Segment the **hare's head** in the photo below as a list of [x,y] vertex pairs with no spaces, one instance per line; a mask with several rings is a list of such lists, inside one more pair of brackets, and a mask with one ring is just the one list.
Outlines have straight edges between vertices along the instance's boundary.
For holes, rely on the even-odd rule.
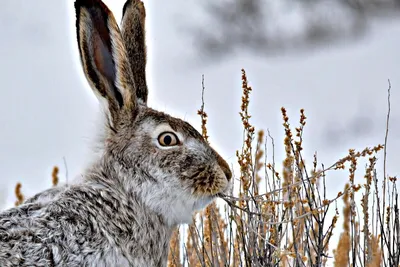
[[231,173],[228,165],[215,150],[210,147],[199,132],[186,122],[147,107],[147,90],[145,70],[146,65],[145,28],[145,10],[142,2],[138,0],[128,0],[124,6],[121,31],[110,11],[100,0],[77,0],[75,4],[77,19],[76,25],[79,48],[84,73],[92,88],[106,108],[108,120],[104,154],[113,167],[118,170],[121,177],[110,177],[110,179],[122,179],[125,189],[139,191],[144,203],[167,217],[170,223],[186,222],[190,219],[193,211],[202,208],[220,193],[224,192],[230,187]]

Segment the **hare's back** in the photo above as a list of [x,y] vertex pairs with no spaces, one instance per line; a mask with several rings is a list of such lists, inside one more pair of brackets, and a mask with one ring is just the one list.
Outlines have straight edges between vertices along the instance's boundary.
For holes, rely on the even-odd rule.
[[83,223],[81,218],[77,218],[74,212],[64,208],[62,198],[55,197],[53,200],[43,201],[44,198],[38,198],[36,202],[26,203],[18,207],[0,213],[0,267],[17,266],[82,266],[85,261],[86,254],[91,252],[89,242],[97,243],[91,240],[89,227]]
[[44,241],[44,236],[48,234],[46,231],[40,231],[37,226],[36,217],[42,212],[43,206],[34,203],[32,204],[24,204],[18,207],[0,213],[0,266],[4,267],[15,266],[54,266],[52,259],[52,252],[50,248]]
[[68,185],[63,185],[61,186],[53,187],[43,191],[37,194],[32,197],[27,199],[24,203],[36,203],[49,204],[47,203],[55,200],[59,197],[61,193],[68,189]]

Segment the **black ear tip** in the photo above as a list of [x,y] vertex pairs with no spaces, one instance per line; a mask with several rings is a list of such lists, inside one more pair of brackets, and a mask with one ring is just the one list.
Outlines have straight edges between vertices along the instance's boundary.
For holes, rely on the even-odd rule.
[[124,16],[125,13],[127,9],[132,3],[134,1],[130,0],[127,0],[124,5],[123,8],[122,16]]
[[[81,9],[82,8],[88,8],[92,7],[96,5],[96,3],[94,3],[99,1],[93,0],[76,0],[74,4],[75,10],[78,17]],[[98,3],[97,4],[98,5]]]
[[93,20],[99,20],[104,21],[106,25],[107,24],[107,20],[110,15],[112,14],[109,8],[100,0],[76,0],[74,4],[75,8],[76,18],[77,16],[77,23],[79,22],[80,18],[81,9],[86,9],[89,13],[91,17],[96,18]]
[[100,0],[76,0],[74,4],[76,10],[78,10],[83,7],[86,8],[99,8],[107,12],[109,12],[109,10],[107,6]]
[[92,5],[95,3],[92,3],[96,1],[93,0],[76,0],[74,4],[74,5],[76,9],[82,7],[94,6]]
[[91,6],[96,5],[102,2],[100,1],[102,0],[76,0],[75,2],[75,6]]

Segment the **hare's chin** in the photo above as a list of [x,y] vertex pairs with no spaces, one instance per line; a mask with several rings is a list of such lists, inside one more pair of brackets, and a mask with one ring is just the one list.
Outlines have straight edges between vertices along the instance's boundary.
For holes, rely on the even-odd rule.
[[204,208],[210,204],[216,197],[217,196],[205,196],[195,201],[194,206],[194,210],[199,210]]

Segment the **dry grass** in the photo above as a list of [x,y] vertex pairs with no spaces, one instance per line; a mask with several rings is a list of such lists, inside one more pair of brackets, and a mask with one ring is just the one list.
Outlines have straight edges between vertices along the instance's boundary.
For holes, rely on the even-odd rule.
[[[275,158],[275,141],[269,133],[265,134],[262,130],[257,131],[251,123],[249,111],[251,88],[248,83],[246,73],[242,69],[242,103],[240,109],[240,117],[243,127],[243,142],[236,154],[238,163],[239,171],[235,178],[236,190],[230,195],[222,195],[223,204],[219,205],[215,202],[194,216],[191,225],[179,227],[174,234],[170,244],[169,266],[327,266],[328,264],[336,266],[399,266],[400,248],[400,222],[396,178],[386,174],[386,148],[389,126],[390,104],[390,83],[388,101],[389,107],[386,133],[384,144],[357,151],[350,149],[347,156],[338,160],[328,167],[318,162],[317,154],[311,159],[306,161],[303,157],[303,134],[307,119],[304,110],[300,110],[300,116],[297,127],[292,128],[286,109],[281,109],[285,137],[282,143],[286,156],[278,162]],[[343,185],[343,191],[330,198],[327,197],[326,181],[333,171],[343,175],[346,170],[348,183]],[[377,154],[384,150],[384,177],[378,179],[376,170]],[[198,113],[201,117],[203,137],[207,140],[207,116],[203,103]],[[365,179],[362,184],[356,184],[359,166],[364,159],[367,163],[361,175]],[[16,186],[17,205],[23,202],[20,183]],[[58,182],[58,169],[54,168],[52,176],[54,187]],[[272,146],[272,162],[267,161],[267,145]],[[204,94],[204,76],[202,84]],[[338,240],[333,239],[334,234]]]
[[24,201],[25,198],[21,190],[22,186],[22,184],[21,183],[17,183],[15,189],[15,195],[16,197],[15,206],[17,206],[21,205]]

